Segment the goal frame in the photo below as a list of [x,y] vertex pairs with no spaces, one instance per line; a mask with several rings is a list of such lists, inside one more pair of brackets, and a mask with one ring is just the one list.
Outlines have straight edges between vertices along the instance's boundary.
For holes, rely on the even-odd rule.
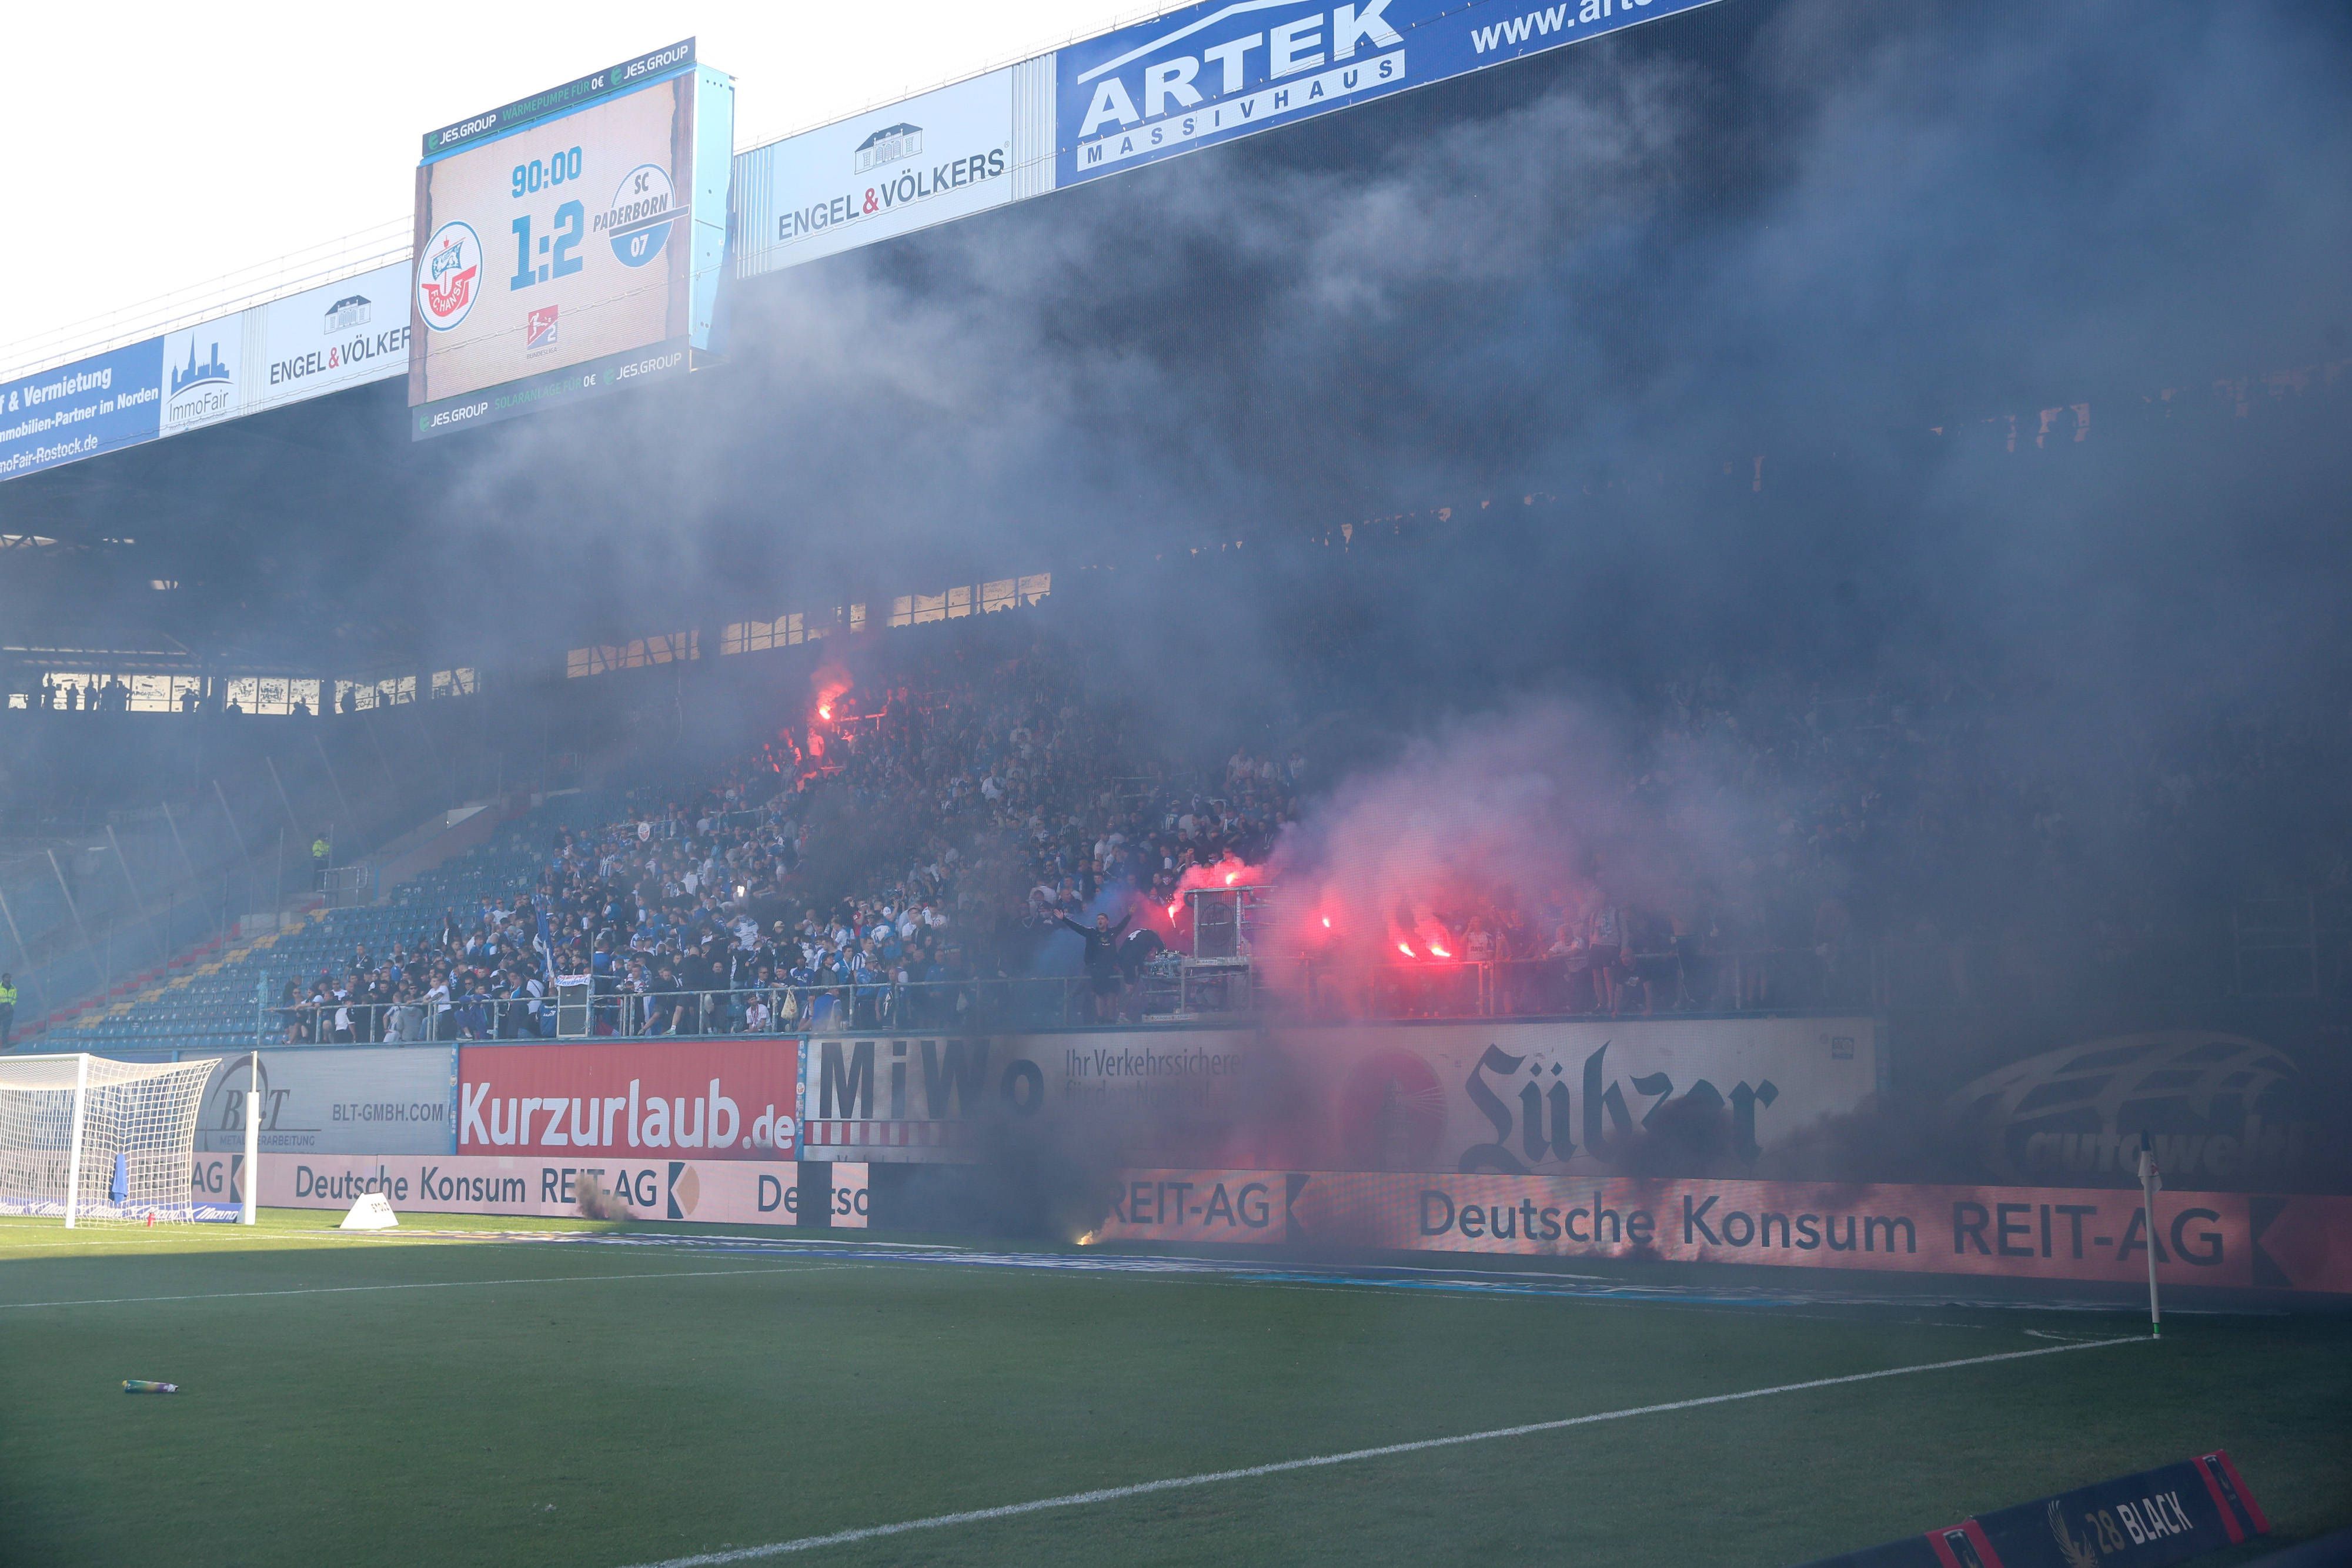
[[250,1159],[257,1139],[248,1117],[248,1172],[242,1212],[226,1213],[197,1201],[194,1189],[195,1134],[204,1095],[225,1060],[215,1055],[173,1061],[129,1061],[80,1052],[0,1057],[0,1207],[13,1213],[60,1218],[68,1230],[104,1225],[256,1218]]

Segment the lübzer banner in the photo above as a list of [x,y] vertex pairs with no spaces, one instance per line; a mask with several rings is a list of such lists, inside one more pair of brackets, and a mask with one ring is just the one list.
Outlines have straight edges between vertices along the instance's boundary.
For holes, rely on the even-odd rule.
[[460,1047],[457,1152],[463,1155],[506,1155],[575,1160],[586,1154],[631,1158],[791,1159],[798,1144],[794,1111],[800,1096],[800,1043],[790,1038],[724,1040],[600,1042],[522,1046]]
[[812,1036],[801,1095],[804,1142],[811,1158],[971,1159],[980,1130],[992,1121],[1019,1124],[1041,1116],[1099,1124],[1133,1153],[1186,1164],[1283,1168],[1578,1174],[1608,1170],[1625,1145],[1683,1106],[1721,1113],[1736,1155],[1745,1162],[1826,1117],[1860,1109],[1879,1085],[1879,1041],[1870,1019],[1582,1021],[1146,1031],[991,1038]]

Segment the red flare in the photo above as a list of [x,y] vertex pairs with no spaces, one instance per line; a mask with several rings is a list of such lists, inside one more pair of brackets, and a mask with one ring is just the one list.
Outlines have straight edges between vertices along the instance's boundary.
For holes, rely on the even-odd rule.
[[1452,958],[1451,953],[1443,947],[1433,945],[1429,950],[1432,956],[1440,958]]
[[1397,945],[1399,952],[1409,958],[1416,956],[1412,947],[1406,943],[1400,941]]

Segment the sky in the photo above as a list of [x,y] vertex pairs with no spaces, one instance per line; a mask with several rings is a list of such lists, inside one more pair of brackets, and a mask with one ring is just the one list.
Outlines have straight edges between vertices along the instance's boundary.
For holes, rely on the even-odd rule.
[[[348,235],[370,235],[379,248],[411,213],[418,140],[426,131],[692,35],[704,62],[736,77],[739,150],[1166,9],[1141,0],[900,0],[884,12],[792,0],[663,6],[575,0],[561,7],[474,5],[450,11],[264,3],[193,6],[141,3],[104,7],[104,70],[92,60],[91,12],[68,5],[0,6],[0,99],[10,105],[12,212],[40,214],[47,244],[0,244],[0,365],[14,363],[37,341],[50,362],[107,334],[109,314],[128,311],[133,324],[163,316],[170,291],[192,290]],[[261,293],[274,274],[240,278],[238,293]]]

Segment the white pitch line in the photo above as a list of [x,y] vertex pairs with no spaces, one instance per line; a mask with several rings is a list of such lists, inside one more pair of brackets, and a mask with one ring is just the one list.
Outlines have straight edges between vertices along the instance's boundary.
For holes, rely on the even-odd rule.
[[857,1266],[853,1264],[824,1260],[791,1267],[743,1268],[702,1270],[649,1271],[598,1275],[527,1277],[511,1279],[400,1282],[340,1287],[320,1287],[97,1299],[0,1302],[0,1308],[8,1310],[243,1299],[512,1285],[563,1284],[575,1282],[693,1278],[823,1271]]
[[1709,1396],[1470,1433],[1417,1440],[1109,1488],[786,1541],[663,1560],[634,1568],[710,1568],[924,1531],[999,1520],[1044,1511],[1465,1445],[1905,1375],[2033,1358],[2112,1345],[2150,1342],[2132,1336],[2002,1353],[1828,1377],[1753,1390]]

